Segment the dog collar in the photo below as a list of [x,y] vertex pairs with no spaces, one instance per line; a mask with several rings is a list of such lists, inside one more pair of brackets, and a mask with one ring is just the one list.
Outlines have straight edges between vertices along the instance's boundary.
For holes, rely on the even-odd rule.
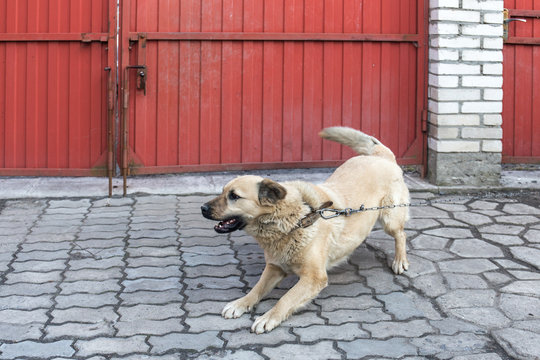
[[298,228],[305,228],[310,226],[314,224],[321,216],[321,210],[324,209],[328,208],[333,205],[333,201],[328,201],[324,203],[317,209],[312,210],[311,212],[301,219],[299,221],[297,226],[294,230]]

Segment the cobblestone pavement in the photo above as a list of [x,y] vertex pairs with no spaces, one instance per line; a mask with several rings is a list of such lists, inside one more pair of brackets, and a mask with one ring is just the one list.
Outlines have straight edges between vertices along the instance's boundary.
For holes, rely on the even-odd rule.
[[[476,360],[517,359],[537,359],[540,352],[540,201],[537,192],[518,199],[454,199],[453,203],[412,208],[408,229],[410,270],[403,275],[395,276],[387,265],[393,254],[393,241],[380,230],[376,230],[345,264],[331,271],[329,286],[310,304],[269,334],[255,335],[248,331],[255,317],[270,308],[296,280],[289,277],[261,303],[253,314],[230,320],[221,319],[220,310],[227,302],[245,294],[253,285],[264,266],[263,254],[253,239],[241,232],[221,236],[212,231],[213,223],[200,217],[199,207],[209,196],[135,196],[123,198],[0,200],[0,359],[283,359],[319,359],[448,358]],[[428,193],[413,193],[415,199],[434,197]]]

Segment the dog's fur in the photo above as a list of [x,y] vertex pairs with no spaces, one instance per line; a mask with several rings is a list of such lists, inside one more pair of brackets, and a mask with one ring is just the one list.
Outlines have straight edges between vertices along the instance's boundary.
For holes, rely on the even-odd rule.
[[299,308],[315,297],[327,284],[327,270],[346,259],[367,237],[378,219],[385,231],[395,239],[395,257],[392,264],[393,271],[398,274],[407,269],[405,223],[408,219],[408,208],[402,207],[357,213],[347,217],[342,216],[327,220],[320,219],[307,228],[299,228],[298,224],[301,219],[327,201],[332,201],[335,209],[358,208],[362,205],[368,207],[407,203],[409,199],[409,192],[404,182],[401,168],[397,165],[393,153],[376,139],[357,130],[341,127],[326,128],[320,133],[321,137],[349,146],[360,155],[349,159],[334,172],[324,184],[318,186],[310,183],[298,181],[281,183],[255,176],[244,176],[234,179],[225,186],[222,194],[202,206],[203,216],[220,222],[215,228],[219,233],[243,229],[255,238],[264,251],[266,266],[259,281],[247,295],[226,305],[221,314],[226,318],[236,318],[249,311],[289,273],[298,274],[299,280],[277,303],[273,308],[255,320],[251,330],[258,333],[272,330]]

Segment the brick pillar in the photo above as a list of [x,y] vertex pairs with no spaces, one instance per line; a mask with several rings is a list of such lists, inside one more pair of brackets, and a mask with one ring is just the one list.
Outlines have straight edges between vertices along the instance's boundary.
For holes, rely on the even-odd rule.
[[498,185],[500,179],[502,143],[502,94],[503,0],[430,0],[429,97],[428,176],[431,182],[440,185]]

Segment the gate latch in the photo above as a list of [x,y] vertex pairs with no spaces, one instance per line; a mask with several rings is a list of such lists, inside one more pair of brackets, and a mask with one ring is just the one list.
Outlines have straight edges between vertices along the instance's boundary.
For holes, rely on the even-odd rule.
[[146,82],[147,70],[145,65],[143,68],[138,69],[137,74],[137,88],[138,90],[142,90],[144,91],[144,95],[146,95]]
[[516,18],[510,18],[509,15],[509,11],[508,9],[504,9],[503,14],[503,41],[507,41],[509,36],[509,23],[514,21],[527,22],[527,20],[526,19]]

